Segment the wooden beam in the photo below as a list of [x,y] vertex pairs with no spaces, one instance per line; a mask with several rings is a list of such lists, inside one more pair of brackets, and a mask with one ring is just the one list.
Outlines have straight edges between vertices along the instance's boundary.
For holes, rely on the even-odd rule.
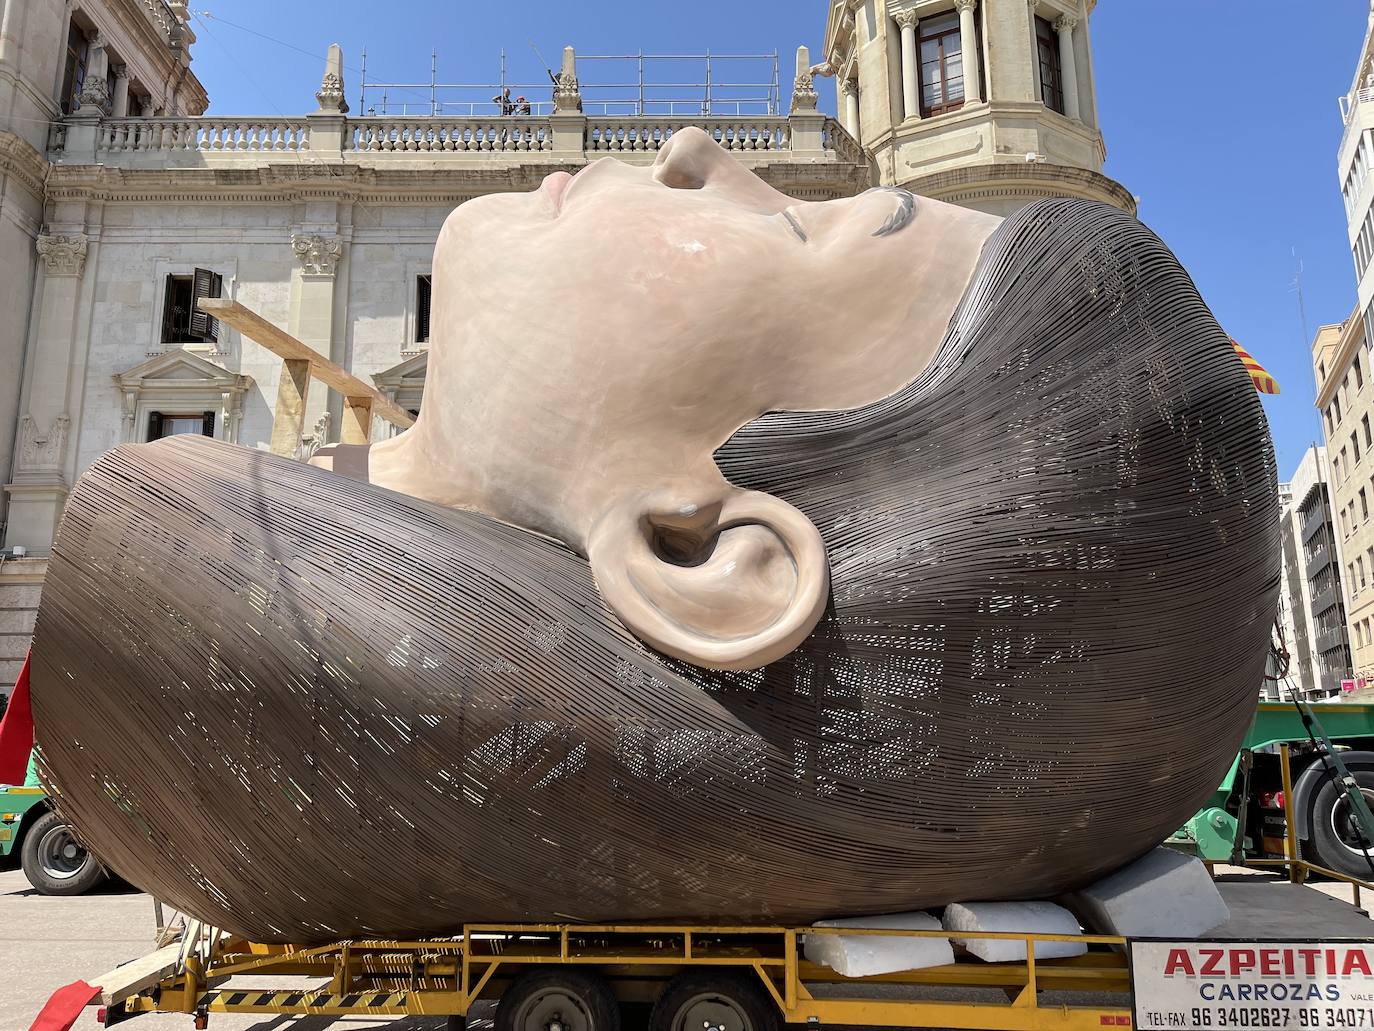
[[284,457],[295,458],[299,448],[303,433],[311,374],[311,363],[308,359],[289,358],[283,359],[271,439],[271,453]]
[[373,404],[371,397],[346,397],[344,407],[340,441],[344,444],[365,444],[370,442]]
[[200,309],[284,359],[309,361],[311,375],[347,399],[370,398],[372,414],[401,429],[407,429],[415,423],[408,411],[386,398],[382,393],[237,301],[223,298],[202,298],[197,302]]

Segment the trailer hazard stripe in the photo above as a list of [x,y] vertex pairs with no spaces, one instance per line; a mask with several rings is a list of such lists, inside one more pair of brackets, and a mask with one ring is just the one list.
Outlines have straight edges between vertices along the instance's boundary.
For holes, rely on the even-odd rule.
[[201,1004],[220,1010],[240,1010],[249,1011],[272,1010],[288,1012],[327,1009],[349,1010],[364,1013],[385,1009],[403,1011],[409,1002],[410,992],[378,992],[342,994],[321,990],[314,992],[284,991],[207,993],[200,998]]

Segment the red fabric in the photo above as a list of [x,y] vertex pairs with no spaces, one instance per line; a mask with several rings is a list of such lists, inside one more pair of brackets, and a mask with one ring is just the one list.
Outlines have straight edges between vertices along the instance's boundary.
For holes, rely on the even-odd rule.
[[29,687],[29,659],[26,657],[4,716],[0,723],[0,784],[23,785],[34,739]]
[[[69,1031],[81,1012],[102,989],[98,986],[94,987],[80,980],[56,990],[40,1012],[30,1027],[30,1031]],[[25,679],[21,673],[21,683]]]

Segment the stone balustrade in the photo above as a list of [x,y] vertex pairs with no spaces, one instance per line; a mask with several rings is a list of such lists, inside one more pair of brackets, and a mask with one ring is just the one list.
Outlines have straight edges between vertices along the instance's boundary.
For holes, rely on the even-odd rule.
[[185,117],[172,119],[152,118],[105,119],[98,125],[97,148],[103,157],[122,152],[299,152],[309,150],[310,126],[306,118],[258,120]]
[[706,117],[697,119],[638,117],[612,117],[588,118],[584,148],[590,153],[651,152],[661,149],[676,131],[687,126],[699,126],[711,134],[721,146],[730,151],[785,151],[791,149],[790,121],[784,117],[754,117],[727,119]]
[[721,146],[752,165],[795,160],[865,166],[862,149],[838,123],[813,111],[788,116],[681,117],[631,116],[586,116],[580,113],[506,117],[349,117],[329,113],[290,118],[177,117],[173,118],[100,118],[73,116],[52,127],[48,156],[63,164],[99,163],[109,166],[149,167],[261,163],[265,156],[290,154],[321,162],[402,162],[408,158],[486,162],[574,164],[608,155],[649,159],[679,130],[689,125],[704,128]]
[[356,152],[394,152],[417,153],[452,152],[524,152],[553,150],[554,139],[550,121],[546,118],[482,118],[450,119],[438,117],[406,119],[368,117],[349,121],[345,149]]

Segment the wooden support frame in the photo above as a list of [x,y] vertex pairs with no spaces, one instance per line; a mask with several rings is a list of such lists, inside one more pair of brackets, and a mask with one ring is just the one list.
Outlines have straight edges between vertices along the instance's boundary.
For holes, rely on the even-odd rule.
[[344,397],[344,409],[341,442],[347,444],[364,444],[370,441],[372,420],[375,416],[402,430],[414,425],[414,417],[373,387],[239,302],[223,298],[202,298],[196,303],[199,309],[281,357],[284,364],[274,416],[271,449],[274,454],[293,457],[299,448],[303,432],[310,380],[315,379]]

